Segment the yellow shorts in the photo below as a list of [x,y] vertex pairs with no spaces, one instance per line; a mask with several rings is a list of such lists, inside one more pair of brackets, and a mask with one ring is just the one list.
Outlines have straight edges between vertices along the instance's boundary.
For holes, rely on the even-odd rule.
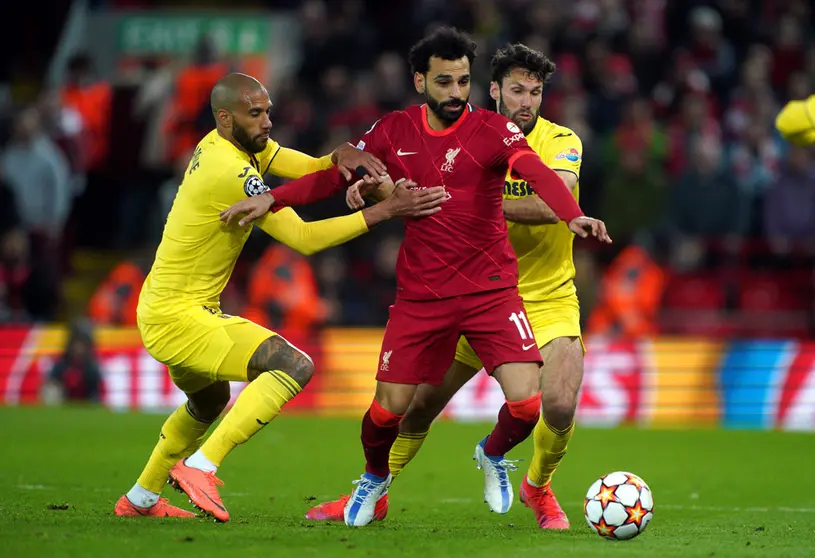
[[151,323],[138,319],[137,324],[145,347],[152,357],[168,366],[170,376],[177,387],[186,393],[195,393],[217,381],[247,381],[249,361],[259,346],[267,339],[277,334],[241,317],[229,316],[213,308],[199,307],[181,313],[175,322]]
[[[554,339],[562,337],[580,337],[582,345],[582,335],[580,327],[580,318],[579,303],[575,297],[554,301],[525,301],[524,305],[529,323],[539,348],[543,347]],[[482,363],[463,335],[459,340],[456,350],[455,360],[473,368],[479,370],[483,367]]]

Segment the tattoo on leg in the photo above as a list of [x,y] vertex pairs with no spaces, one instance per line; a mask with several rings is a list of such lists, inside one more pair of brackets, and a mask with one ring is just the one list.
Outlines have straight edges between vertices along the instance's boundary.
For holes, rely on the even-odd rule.
[[250,360],[248,368],[248,380],[252,381],[265,371],[280,370],[284,372],[297,382],[299,386],[304,388],[314,373],[314,366],[308,356],[296,349],[279,336],[274,336],[264,341],[258,348]]

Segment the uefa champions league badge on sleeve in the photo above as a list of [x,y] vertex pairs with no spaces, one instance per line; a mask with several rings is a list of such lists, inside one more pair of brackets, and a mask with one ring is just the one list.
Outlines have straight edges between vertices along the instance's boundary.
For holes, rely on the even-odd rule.
[[244,188],[246,195],[250,197],[259,195],[266,192],[270,189],[258,175],[250,175],[245,179]]

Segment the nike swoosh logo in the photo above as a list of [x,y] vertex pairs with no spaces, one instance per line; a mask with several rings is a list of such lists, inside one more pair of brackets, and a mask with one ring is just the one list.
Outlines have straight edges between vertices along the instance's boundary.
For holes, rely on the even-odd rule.
[[398,149],[397,154],[399,156],[403,156],[417,154],[417,152],[406,152],[401,150],[401,149],[402,148]]
[[256,419],[257,423],[262,426],[268,425],[270,423],[268,422],[264,422],[257,418]]
[[568,137],[574,135],[571,133],[560,133],[553,137],[555,138]]
[[536,346],[536,344],[531,344],[529,345],[523,345],[522,348],[525,352],[526,351]]

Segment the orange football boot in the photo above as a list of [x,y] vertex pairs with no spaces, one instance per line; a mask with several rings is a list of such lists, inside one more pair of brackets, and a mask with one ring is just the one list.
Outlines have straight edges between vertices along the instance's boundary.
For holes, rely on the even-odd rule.
[[131,503],[127,496],[123,495],[117,502],[114,511],[116,516],[125,517],[137,516],[152,517],[165,517],[188,518],[198,517],[193,513],[170,504],[166,498],[160,498],[155,505],[148,508],[144,508],[138,507]]
[[216,487],[224,484],[213,472],[207,472],[186,466],[182,458],[169,472],[169,483],[176,489],[185,493],[189,498],[191,503],[206,514],[212,516],[218,521],[227,522],[231,516],[224,506]]
[[568,518],[557,501],[556,497],[551,488],[551,482],[542,487],[535,487],[530,484],[525,474],[519,492],[521,501],[534,512],[536,518],[541,529],[545,529],[564,530],[569,529],[570,525]]
[[[342,495],[338,500],[324,502],[312,508],[306,513],[305,517],[310,520],[321,521],[344,521],[344,509],[350,497],[349,495]],[[387,514],[389,503],[387,491],[376,503],[374,515],[374,521],[380,520],[384,520]]]

